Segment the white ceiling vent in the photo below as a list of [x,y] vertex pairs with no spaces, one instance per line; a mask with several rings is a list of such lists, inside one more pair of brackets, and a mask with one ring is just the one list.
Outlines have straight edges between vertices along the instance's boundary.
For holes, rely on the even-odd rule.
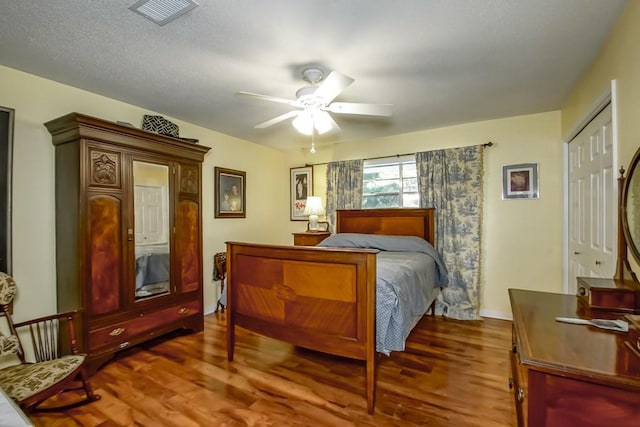
[[162,26],[174,20],[180,16],[190,11],[198,6],[197,2],[190,0],[140,0],[130,7],[129,9],[141,15],[159,25]]

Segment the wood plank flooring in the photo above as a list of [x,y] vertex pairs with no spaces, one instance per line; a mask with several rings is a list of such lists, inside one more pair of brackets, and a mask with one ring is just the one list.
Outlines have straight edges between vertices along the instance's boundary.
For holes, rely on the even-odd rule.
[[509,369],[508,358],[511,336],[511,322],[493,319],[465,322],[437,317],[424,317],[409,337],[406,351],[378,357],[376,409],[372,416],[366,412],[364,363],[298,348],[238,329],[234,363],[227,363],[226,356],[224,313],[205,316],[205,331],[197,334],[176,334],[149,342],[122,352],[91,377],[91,383],[102,400],[60,413],[38,413],[29,415],[36,426],[356,426],[431,426],[510,427],[515,425],[514,404],[508,386]]

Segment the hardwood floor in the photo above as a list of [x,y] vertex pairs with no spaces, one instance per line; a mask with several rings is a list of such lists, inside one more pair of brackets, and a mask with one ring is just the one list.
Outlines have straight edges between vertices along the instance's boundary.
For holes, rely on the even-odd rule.
[[508,352],[511,340],[511,322],[492,319],[465,322],[435,317],[423,317],[408,339],[406,352],[394,352],[390,357],[380,356],[378,360],[376,406],[375,413],[370,416],[366,411],[364,363],[326,355],[295,347],[238,329],[234,362],[229,364],[226,359],[224,314],[213,314],[205,317],[205,332],[188,335],[176,335],[146,343],[123,352],[90,378],[95,391],[103,397],[99,401],[61,413],[39,413],[30,415],[35,426],[415,426],[511,427],[515,425],[514,405],[508,386]]

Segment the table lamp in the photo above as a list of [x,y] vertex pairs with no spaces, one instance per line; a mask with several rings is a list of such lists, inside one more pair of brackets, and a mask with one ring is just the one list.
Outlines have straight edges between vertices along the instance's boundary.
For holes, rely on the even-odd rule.
[[319,231],[318,220],[318,215],[323,215],[325,212],[323,207],[321,198],[318,196],[309,196],[306,201],[306,206],[303,213],[305,215],[309,215],[309,223],[308,227],[309,231]]

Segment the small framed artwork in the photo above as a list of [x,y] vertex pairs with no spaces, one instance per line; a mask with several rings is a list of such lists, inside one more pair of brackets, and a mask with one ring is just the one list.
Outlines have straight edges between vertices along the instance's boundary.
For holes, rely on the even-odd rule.
[[306,201],[307,197],[313,195],[313,166],[290,168],[290,194],[291,198],[290,203],[291,204],[290,209],[291,214],[290,219],[294,221],[298,220],[303,221],[308,221],[308,215],[303,215],[306,205]]
[[215,167],[215,192],[214,196],[215,204],[215,218],[246,218],[246,172],[218,167]]
[[502,199],[533,199],[539,197],[538,180],[538,163],[528,163],[522,164],[507,165],[503,166],[503,190]]

